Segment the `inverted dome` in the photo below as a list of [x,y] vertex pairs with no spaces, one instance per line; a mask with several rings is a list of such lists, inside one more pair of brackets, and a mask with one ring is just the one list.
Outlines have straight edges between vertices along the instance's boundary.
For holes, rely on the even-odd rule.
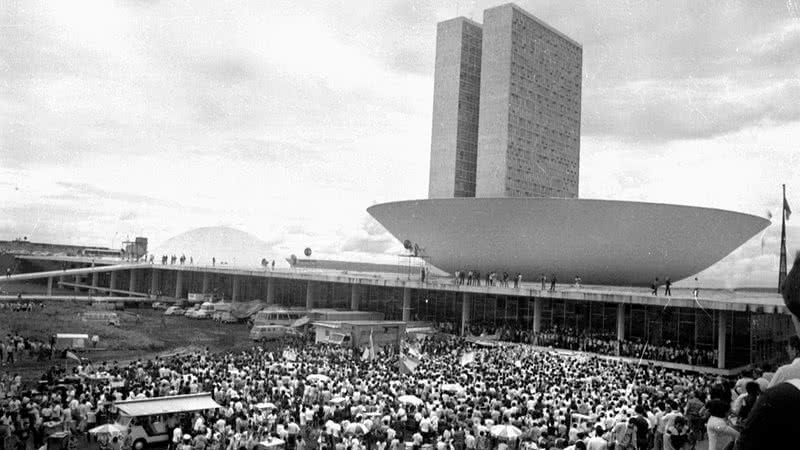
[[757,216],[724,210],[676,205],[603,200],[511,197],[507,198],[458,198],[415,200],[385,203],[372,206],[366,210],[401,242],[407,239],[423,248],[430,264],[450,273],[460,270],[478,270],[484,275],[490,271],[507,272],[513,277],[518,271],[528,281],[553,274],[562,282],[569,282],[579,275],[586,284],[601,284],[647,286],[654,278],[678,280],[697,273],[724,257],[769,225],[770,221]]

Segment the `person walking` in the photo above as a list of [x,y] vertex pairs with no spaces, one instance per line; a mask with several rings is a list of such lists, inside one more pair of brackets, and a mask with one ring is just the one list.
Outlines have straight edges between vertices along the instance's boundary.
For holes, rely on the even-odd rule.
[[551,281],[550,292],[555,292],[557,280],[555,274],[552,274],[551,277]]
[[665,293],[664,291],[665,296],[671,296],[671,281],[670,277],[667,277],[665,281]]
[[659,279],[656,277],[652,283],[651,286],[652,291],[651,294],[655,296],[659,295],[658,294],[658,289]]

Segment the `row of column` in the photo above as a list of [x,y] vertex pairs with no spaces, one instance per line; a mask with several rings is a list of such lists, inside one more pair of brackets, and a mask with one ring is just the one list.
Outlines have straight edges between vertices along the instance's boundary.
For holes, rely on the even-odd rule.
[[[725,355],[727,347],[727,313],[717,310],[718,324],[717,336],[718,368],[725,368]],[[464,292],[462,299],[462,306],[461,335],[465,334],[467,324],[471,321],[472,301],[472,294]],[[306,291],[306,309],[313,309],[319,298],[320,282],[308,280]],[[624,304],[617,304],[617,338],[620,342],[625,339],[626,313]],[[402,321],[407,322],[411,321],[411,288],[404,286],[402,304]],[[542,302],[540,298],[534,298],[533,313],[533,332],[538,334],[541,330]],[[357,284],[351,284],[350,310],[358,310],[361,296],[361,286]],[[184,294],[183,281],[183,271],[176,271],[175,298],[182,298]],[[240,301],[240,277],[233,275],[232,280],[232,302]],[[273,304],[275,287],[272,277],[268,279],[267,283],[266,304]],[[155,292],[159,286],[160,270],[154,270],[151,279],[151,291]],[[109,287],[112,293],[117,289],[117,271],[110,271]],[[130,273],[128,290],[134,293],[136,285],[136,270],[131,269]],[[204,272],[202,280],[202,293],[206,294],[209,290],[210,281],[208,272]],[[99,272],[93,272],[91,280],[91,288],[97,288],[99,281]],[[49,277],[47,287],[47,295],[52,297],[53,287],[53,278]],[[62,274],[58,280],[63,283],[66,279]],[[80,280],[80,276],[76,274],[75,279],[76,285]],[[92,294],[96,293],[97,289],[89,289]],[[75,292],[80,289],[75,285]]]

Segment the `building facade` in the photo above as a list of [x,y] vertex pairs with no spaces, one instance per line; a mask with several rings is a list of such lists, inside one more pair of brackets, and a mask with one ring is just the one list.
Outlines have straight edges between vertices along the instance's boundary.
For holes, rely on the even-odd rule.
[[486,10],[484,14],[476,193],[477,197],[577,197],[579,180],[582,46],[515,5],[508,4]]
[[429,198],[475,197],[481,62],[482,30],[479,24],[464,18],[456,18],[437,24],[437,37],[434,88],[434,98],[429,191]]
[[438,23],[437,34],[429,191],[429,198],[477,197],[578,197],[582,59],[582,49],[579,44],[512,3],[485,10],[483,26],[463,17]]

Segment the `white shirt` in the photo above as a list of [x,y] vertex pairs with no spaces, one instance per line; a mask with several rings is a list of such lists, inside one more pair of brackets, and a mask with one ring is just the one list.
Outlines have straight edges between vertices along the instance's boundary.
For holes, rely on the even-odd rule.
[[606,440],[599,436],[595,436],[588,439],[586,446],[586,450],[606,450],[608,446]]
[[775,373],[771,379],[769,383],[769,387],[772,387],[785,381],[796,378],[800,378],[800,357],[796,358],[790,363],[780,367]]

